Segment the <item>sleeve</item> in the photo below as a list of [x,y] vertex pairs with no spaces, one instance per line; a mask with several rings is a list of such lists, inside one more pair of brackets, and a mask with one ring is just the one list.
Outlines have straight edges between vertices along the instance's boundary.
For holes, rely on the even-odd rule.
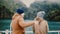
[[29,22],[25,23],[23,19],[24,18],[19,18],[19,25],[23,28],[30,26],[34,24],[33,22]]

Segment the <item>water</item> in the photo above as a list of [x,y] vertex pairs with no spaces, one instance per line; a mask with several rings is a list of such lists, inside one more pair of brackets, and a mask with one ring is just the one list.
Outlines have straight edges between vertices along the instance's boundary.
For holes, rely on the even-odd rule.
[[[7,20],[5,19],[5,20],[0,20],[0,32],[1,30],[5,31],[7,29],[9,30],[10,29],[10,23],[11,23],[11,20],[10,19]],[[60,22],[50,22],[50,21],[48,21],[48,25],[49,25],[49,30],[55,30],[56,31],[56,30],[60,30]],[[25,28],[26,31],[33,31],[32,26]],[[52,33],[48,33],[48,34],[57,34],[57,32],[54,33],[53,31]],[[25,22],[32,21],[32,20],[25,20]],[[33,34],[33,33],[29,33],[29,34]],[[28,33],[27,33],[28,34]]]

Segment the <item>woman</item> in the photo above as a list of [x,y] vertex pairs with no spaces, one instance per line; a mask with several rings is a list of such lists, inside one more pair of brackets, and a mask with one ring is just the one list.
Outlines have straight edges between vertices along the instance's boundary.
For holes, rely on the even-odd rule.
[[11,22],[12,26],[12,34],[25,34],[24,28],[32,25],[37,21],[33,21],[31,22],[25,23],[23,18],[24,16],[24,11],[20,9],[17,9],[16,13],[13,15],[12,20],[12,24]]

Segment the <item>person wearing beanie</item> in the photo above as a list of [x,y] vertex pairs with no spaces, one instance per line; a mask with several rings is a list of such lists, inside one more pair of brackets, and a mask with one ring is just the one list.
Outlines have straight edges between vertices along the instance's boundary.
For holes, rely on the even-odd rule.
[[24,11],[21,9],[17,9],[16,13],[13,15],[11,23],[12,29],[12,34],[25,34],[25,32],[24,28],[28,27],[36,23],[36,21],[26,22],[24,22]]
[[43,11],[41,11],[37,13],[37,17],[34,19],[37,21],[39,21],[39,23],[35,22],[38,24],[34,24],[33,27],[33,32],[36,34],[47,34],[48,30],[49,30],[48,26],[48,22],[45,20],[44,19],[45,12]]

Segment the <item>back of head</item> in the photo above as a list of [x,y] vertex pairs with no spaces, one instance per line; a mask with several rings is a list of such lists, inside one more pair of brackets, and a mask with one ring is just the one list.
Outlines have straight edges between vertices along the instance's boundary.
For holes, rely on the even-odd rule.
[[41,11],[37,13],[37,17],[39,17],[44,18],[45,14],[45,11]]
[[25,12],[23,10],[19,8],[20,9],[17,9],[15,14],[13,15],[12,19],[16,19],[14,18],[17,17],[21,14]]

